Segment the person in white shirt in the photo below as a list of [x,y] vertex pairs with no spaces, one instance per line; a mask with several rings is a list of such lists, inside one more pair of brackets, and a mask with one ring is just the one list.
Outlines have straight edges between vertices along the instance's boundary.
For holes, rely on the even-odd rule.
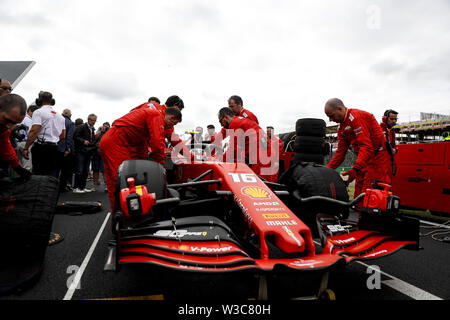
[[29,147],[33,144],[32,151],[33,156],[32,161],[33,169],[33,173],[37,175],[51,175],[57,177],[57,162],[58,154],[57,143],[65,138],[65,121],[64,117],[53,109],[55,102],[51,93],[41,91],[35,105],[40,106],[40,108],[34,112],[32,118],[33,124],[28,134],[28,138],[23,151],[23,155],[25,159],[29,159]]
[[39,108],[37,105],[33,104],[28,107],[26,116],[23,120],[19,125],[23,125],[27,127],[27,130],[20,130],[19,133],[25,137],[22,140],[17,142],[17,155],[20,163],[22,167],[30,171],[32,171],[32,159],[31,152],[29,152],[29,159],[25,159],[22,155],[24,147],[25,149],[26,139],[27,141],[29,131],[30,131],[33,124],[32,117],[33,113]]

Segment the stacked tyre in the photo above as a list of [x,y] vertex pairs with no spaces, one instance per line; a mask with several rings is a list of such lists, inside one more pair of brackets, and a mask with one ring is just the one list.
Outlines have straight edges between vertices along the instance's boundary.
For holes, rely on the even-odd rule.
[[296,136],[294,144],[294,153],[295,151],[294,163],[305,162],[310,162],[320,164],[324,164],[324,157],[330,152],[329,143],[325,142],[326,125],[325,121],[321,119],[310,118],[298,119],[296,125]]

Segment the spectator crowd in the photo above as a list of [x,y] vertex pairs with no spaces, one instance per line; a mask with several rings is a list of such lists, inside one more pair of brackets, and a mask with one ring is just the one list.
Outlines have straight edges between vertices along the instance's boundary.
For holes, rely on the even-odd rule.
[[[59,188],[61,192],[87,193],[95,191],[101,184],[100,180],[104,172],[102,159],[99,150],[100,141],[111,125],[106,121],[101,127],[95,128],[97,116],[90,113],[85,122],[80,118],[72,122],[72,111],[66,107],[60,114],[55,108],[56,101],[51,93],[46,91],[41,91],[35,101],[27,107],[24,99],[18,95],[11,93],[12,89],[8,80],[2,78],[0,95],[2,112],[2,135],[5,135],[1,145],[2,157],[0,161],[3,175],[16,176],[23,175],[27,177],[32,174],[53,176],[60,179]],[[86,188],[87,179],[92,179],[94,188]],[[13,149],[7,148],[9,143]],[[9,137],[5,136],[10,132]],[[15,155],[10,151],[14,151]]]

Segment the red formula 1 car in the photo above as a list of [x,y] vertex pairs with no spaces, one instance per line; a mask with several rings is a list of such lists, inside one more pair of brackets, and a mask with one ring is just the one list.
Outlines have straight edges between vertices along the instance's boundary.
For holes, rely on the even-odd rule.
[[[245,164],[208,161],[167,161],[166,168],[154,162],[146,160],[132,160],[123,162],[118,171],[118,191],[117,196],[120,201],[113,215],[112,223],[114,238],[109,244],[109,253],[105,269],[117,271],[119,266],[134,264],[148,264],[176,270],[204,273],[227,273],[248,270],[261,274],[272,273],[322,271],[324,276],[318,295],[330,294],[326,289],[329,270],[359,260],[367,260],[386,256],[404,247],[418,248],[419,230],[417,221],[402,216],[398,213],[399,199],[390,194],[388,185],[377,185],[353,201],[344,201],[318,195],[304,198],[296,186],[279,183],[269,183],[260,178]],[[348,209],[359,201],[363,202],[359,221],[347,220]],[[310,210],[315,207],[314,222],[305,224],[302,210]],[[319,165],[322,170],[330,170],[330,175],[336,174],[333,170]],[[313,241],[313,236],[316,232],[321,241]],[[262,292],[258,298],[268,297]]]

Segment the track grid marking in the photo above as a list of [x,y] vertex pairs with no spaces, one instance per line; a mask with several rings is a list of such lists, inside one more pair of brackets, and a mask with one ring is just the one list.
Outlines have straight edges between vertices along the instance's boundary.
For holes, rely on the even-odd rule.
[[[380,282],[384,284],[399,292],[416,300],[443,300],[442,298],[438,297],[427,292],[406,282],[395,277],[380,270],[373,269],[371,266],[364,263],[360,261],[354,261],[357,263],[367,268],[372,269],[391,279],[382,281]],[[321,245],[318,241],[314,241],[315,244]]]
[[103,223],[86,256],[81,266],[78,270],[76,274],[63,299],[64,300],[71,300],[81,280],[81,278],[86,268],[95,249],[102,234],[111,215],[111,213],[108,213]]

